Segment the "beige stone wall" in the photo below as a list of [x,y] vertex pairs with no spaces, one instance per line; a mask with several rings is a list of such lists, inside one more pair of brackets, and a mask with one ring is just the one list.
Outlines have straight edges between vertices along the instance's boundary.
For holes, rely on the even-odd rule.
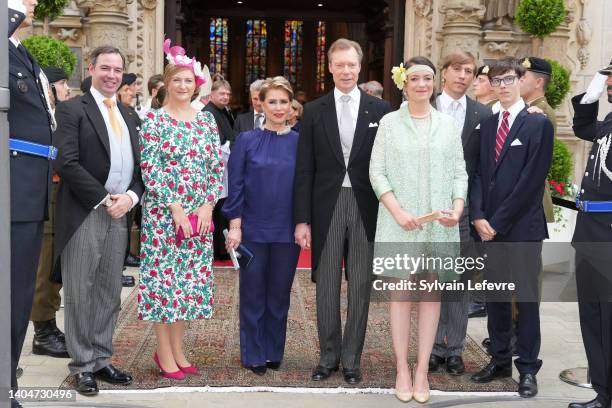
[[[581,141],[574,136],[571,127],[572,110],[569,97],[583,92],[596,70],[609,62],[612,55],[612,50],[609,46],[612,42],[612,4],[607,0],[566,0],[568,16],[556,32],[545,38],[542,44],[515,28],[511,29],[503,26],[486,26],[485,15],[485,0],[406,0],[405,35],[404,58],[419,55],[427,56],[437,65],[450,50],[459,48],[472,52],[481,61],[488,59],[495,59],[505,55],[523,56],[541,52],[541,56],[557,60],[571,71],[572,89],[569,96],[557,110],[558,132],[557,136],[570,148],[574,157],[574,181],[579,184],[584,170],[586,154],[590,148],[589,143]],[[611,105],[602,97],[600,112],[602,117],[609,111]]]

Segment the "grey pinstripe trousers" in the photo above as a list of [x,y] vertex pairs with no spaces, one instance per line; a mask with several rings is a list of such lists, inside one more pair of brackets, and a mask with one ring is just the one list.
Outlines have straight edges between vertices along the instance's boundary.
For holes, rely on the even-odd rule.
[[[469,292],[465,289],[460,296],[455,295],[451,298],[446,291],[442,292],[440,316],[438,327],[432,354],[445,358],[452,356],[461,356],[465,346],[465,340],[467,332],[468,318],[468,312],[470,296]],[[459,223],[461,247],[462,255],[467,255],[472,256],[473,247],[469,247],[474,241],[470,234],[469,213],[465,211]],[[468,278],[467,275],[461,278]]]
[[[338,366],[341,360],[343,368],[350,369],[359,368],[367,324],[371,285],[373,244],[368,242],[365,230],[352,188],[342,187],[338,197],[317,271],[316,292],[317,314],[317,322],[320,346],[320,365],[330,368]],[[343,259],[344,259],[348,281],[348,290],[347,299],[348,307],[344,335],[342,333],[340,307],[340,295]]]
[[112,338],[120,306],[121,278],[127,240],[127,218],[113,219],[107,214],[105,207],[101,206],[97,210],[92,210],[81,226],[76,231],[61,254],[61,266],[65,300],[65,332],[67,349],[72,359],[69,365],[70,374],[76,374],[82,372],[94,372],[109,365],[112,354]]

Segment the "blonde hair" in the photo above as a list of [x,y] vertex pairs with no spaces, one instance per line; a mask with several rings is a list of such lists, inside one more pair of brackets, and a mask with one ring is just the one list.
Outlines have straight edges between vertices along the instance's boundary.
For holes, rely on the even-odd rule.
[[[167,87],[171,80],[174,76],[181,72],[186,71],[193,73],[189,68],[178,66],[171,64],[167,64],[164,70],[163,77],[163,82],[165,85]],[[190,101],[192,101],[198,96],[200,87],[196,87],[193,94]],[[164,98],[163,97],[162,105],[166,104],[168,100],[168,93],[166,88]],[[195,73],[194,75],[194,83],[195,81]]]
[[287,92],[290,101],[293,101],[294,93],[290,83],[287,79],[281,76],[277,76],[272,78],[267,78],[263,83],[260,90],[259,95],[260,100],[264,101],[268,92],[272,90],[282,90]]
[[291,104],[292,108],[296,110],[297,112],[297,118],[301,118],[303,114],[303,106],[300,102],[295,99],[293,99]]

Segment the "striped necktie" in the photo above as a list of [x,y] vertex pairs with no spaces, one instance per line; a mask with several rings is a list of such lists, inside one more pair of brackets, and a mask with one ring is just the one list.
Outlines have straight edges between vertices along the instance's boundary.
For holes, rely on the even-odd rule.
[[496,137],[495,155],[496,163],[498,160],[501,152],[510,129],[509,126],[509,122],[508,118],[510,114],[508,111],[504,111],[502,120],[501,124],[498,129]]

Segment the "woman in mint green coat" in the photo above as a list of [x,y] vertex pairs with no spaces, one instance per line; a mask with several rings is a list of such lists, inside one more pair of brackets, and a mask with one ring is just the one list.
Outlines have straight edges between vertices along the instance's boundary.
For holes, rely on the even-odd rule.
[[[394,82],[405,94],[408,104],[382,118],[373,147],[370,165],[370,179],[373,189],[380,201],[375,242],[374,259],[406,254],[412,258],[431,257],[456,258],[459,254],[459,231],[458,222],[463,210],[468,184],[460,132],[452,117],[437,111],[429,104],[434,90],[435,68],[428,59],[417,57],[393,69]],[[417,303],[411,298],[400,300],[394,292],[390,308],[391,328],[397,367],[396,396],[403,401],[413,399],[424,403],[429,397],[429,385],[427,379],[429,357],[433,346],[440,312],[439,297],[434,297]],[[442,270],[435,267],[419,268],[415,275],[399,264],[385,271],[384,275],[416,282],[446,282],[458,278],[453,270]],[[408,364],[408,354],[410,323],[410,310],[413,303],[418,307],[418,354],[413,386]],[[437,219],[424,223],[418,217],[437,211]]]

